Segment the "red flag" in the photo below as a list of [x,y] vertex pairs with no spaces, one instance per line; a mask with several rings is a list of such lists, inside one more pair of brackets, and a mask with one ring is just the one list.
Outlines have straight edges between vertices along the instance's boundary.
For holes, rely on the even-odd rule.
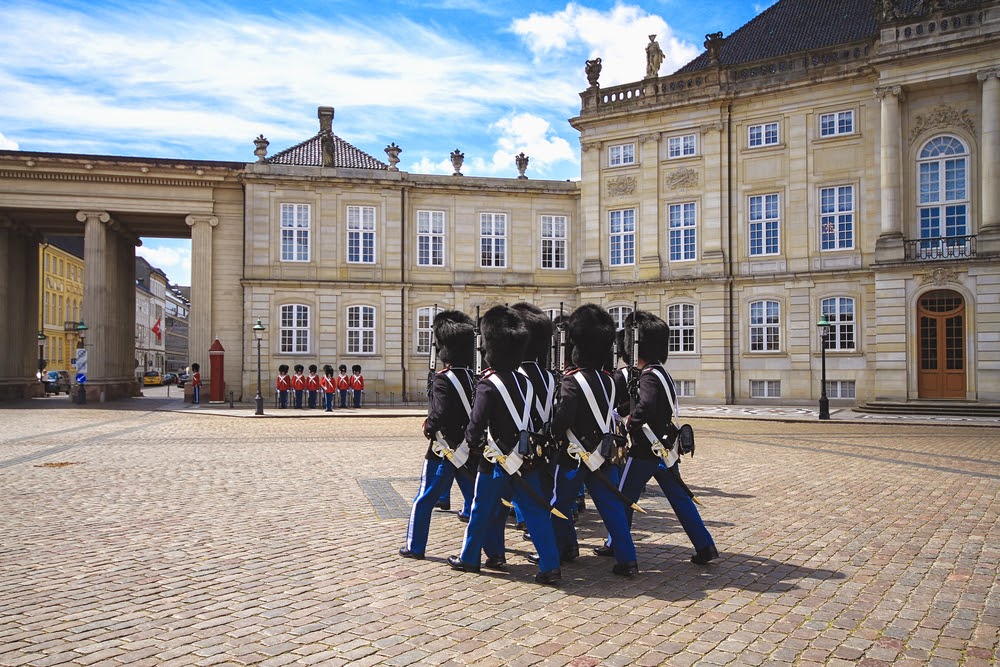
[[161,320],[159,318],[154,325],[151,330],[157,337],[159,339],[161,336],[161,329],[160,324]]

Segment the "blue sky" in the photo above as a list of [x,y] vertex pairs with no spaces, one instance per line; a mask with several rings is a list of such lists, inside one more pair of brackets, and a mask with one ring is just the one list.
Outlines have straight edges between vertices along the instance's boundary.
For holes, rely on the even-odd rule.
[[[403,149],[399,168],[416,173],[451,173],[450,152],[458,148],[466,155],[463,173],[472,176],[517,176],[513,156],[522,151],[530,157],[529,178],[579,179],[579,139],[566,120],[579,113],[579,93],[587,87],[584,61],[602,57],[602,87],[643,79],[647,35],[655,33],[667,57],[659,73],[666,76],[702,51],[705,34],[722,30],[727,36],[771,4],[774,0],[681,0],[496,2],[492,0],[403,0],[398,2],[335,0],[287,2],[94,0],[51,2],[0,2],[5,47],[0,52],[0,149],[243,161],[254,162],[252,138],[264,133],[273,154],[317,133],[316,107],[335,106],[334,133],[384,162],[384,147],[393,141]],[[173,284],[189,283],[190,242],[146,239],[138,252],[165,271]]]

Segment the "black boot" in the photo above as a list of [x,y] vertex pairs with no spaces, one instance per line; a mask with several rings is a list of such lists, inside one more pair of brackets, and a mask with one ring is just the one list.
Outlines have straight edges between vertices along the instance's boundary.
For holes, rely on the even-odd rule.
[[613,557],[614,553],[613,548],[609,545],[605,544],[595,548],[594,547],[593,551],[595,555],[605,557]]
[[425,558],[424,554],[419,554],[411,552],[407,547],[403,547],[399,549],[399,555],[405,558],[409,558],[418,560],[422,560]]
[[639,572],[636,561],[631,561],[623,563],[616,563],[612,570],[614,574],[630,578],[634,576]]
[[702,565],[706,564],[712,560],[719,557],[719,554],[715,545],[713,544],[698,550],[696,554],[690,559],[692,563]]
[[535,582],[540,584],[547,585],[557,586],[561,584],[561,570],[557,568],[544,572],[539,572],[535,577]]
[[485,568],[504,572],[508,571],[507,563],[504,557],[499,557],[495,558],[487,558],[483,565]]
[[451,568],[460,571],[478,573],[481,571],[479,566],[466,563],[458,556],[449,556],[447,560],[448,563]]

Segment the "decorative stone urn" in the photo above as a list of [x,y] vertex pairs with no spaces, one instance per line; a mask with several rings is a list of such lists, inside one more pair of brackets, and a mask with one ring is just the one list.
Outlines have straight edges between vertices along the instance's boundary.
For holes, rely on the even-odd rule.
[[266,161],[267,149],[269,145],[269,141],[261,134],[254,140],[255,148],[254,153],[257,157],[257,163],[263,163]]
[[398,171],[397,165],[399,162],[399,155],[403,150],[394,143],[394,142],[387,146],[384,150],[388,157],[389,163],[389,171]]
[[450,156],[452,164],[455,170],[452,176],[462,176],[461,169],[464,159],[464,154],[459,151],[461,150],[457,149],[451,153]]
[[519,173],[518,179],[527,179],[525,172],[528,166],[529,159],[522,150],[515,158],[515,162]]

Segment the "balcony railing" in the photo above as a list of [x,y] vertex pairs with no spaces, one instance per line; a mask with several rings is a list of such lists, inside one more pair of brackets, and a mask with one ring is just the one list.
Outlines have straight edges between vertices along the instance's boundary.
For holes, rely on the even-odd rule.
[[976,235],[971,235],[961,236],[937,237],[905,241],[905,260],[931,260],[952,259],[972,257],[976,256]]

